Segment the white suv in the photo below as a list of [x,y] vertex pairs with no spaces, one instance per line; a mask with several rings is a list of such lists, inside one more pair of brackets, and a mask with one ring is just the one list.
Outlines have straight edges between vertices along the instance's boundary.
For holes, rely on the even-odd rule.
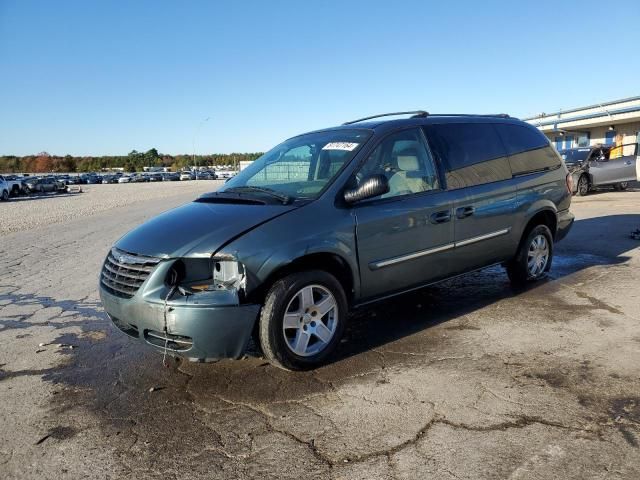
[[8,183],[3,176],[0,175],[0,199],[3,201],[8,201],[9,199],[9,185]]

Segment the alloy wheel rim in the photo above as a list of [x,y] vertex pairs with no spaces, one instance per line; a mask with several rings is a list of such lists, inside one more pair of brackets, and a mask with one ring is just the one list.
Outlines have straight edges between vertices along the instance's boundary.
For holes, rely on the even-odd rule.
[[586,194],[588,190],[588,183],[585,177],[581,177],[579,181],[579,189],[581,194]]
[[318,354],[324,350],[334,337],[338,322],[338,307],[334,296],[327,288],[320,285],[315,284],[303,287],[291,298],[285,311],[282,330],[287,347],[296,355],[303,357],[307,357]]
[[535,278],[541,275],[545,270],[547,266],[549,258],[549,244],[545,236],[540,234],[534,237],[528,249],[527,266],[530,277]]

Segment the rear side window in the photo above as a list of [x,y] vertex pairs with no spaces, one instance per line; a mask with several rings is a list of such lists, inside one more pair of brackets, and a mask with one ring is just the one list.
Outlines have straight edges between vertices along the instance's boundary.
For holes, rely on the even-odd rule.
[[507,150],[510,165],[513,175],[524,175],[558,168],[561,164],[561,160],[558,154],[543,134],[536,128],[519,125],[502,123],[494,125]]
[[493,125],[486,123],[448,123],[444,124],[432,124],[424,127],[432,150],[446,168],[447,188],[450,190],[495,182],[512,178],[512,174],[503,145]]
[[527,151],[547,147],[549,143],[545,136],[539,130],[525,126],[510,124],[496,124],[495,127],[506,149],[508,155],[512,155]]
[[504,150],[496,132],[491,124],[481,123],[455,123],[453,124],[436,124],[426,126],[427,134],[432,148],[441,159],[445,161],[450,170],[457,170],[471,165],[505,156]]

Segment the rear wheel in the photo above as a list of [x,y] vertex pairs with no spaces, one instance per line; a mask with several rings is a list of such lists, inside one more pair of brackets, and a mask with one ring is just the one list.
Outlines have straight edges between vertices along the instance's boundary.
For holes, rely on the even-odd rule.
[[587,176],[587,175],[582,174],[580,177],[577,184],[577,188],[576,195],[579,196],[585,196],[588,194],[589,190],[589,180]]
[[314,270],[291,274],[276,282],[268,292],[260,315],[259,326],[259,339],[262,350],[268,360],[275,365],[285,369],[300,370],[313,368],[321,364],[332,354],[339,343],[345,328],[348,307],[345,292],[336,278],[324,271]]
[[527,283],[539,280],[545,277],[551,266],[553,254],[553,238],[550,229],[545,225],[538,225],[532,229],[521,243],[515,258],[507,264],[507,273],[512,284],[516,286],[521,286]]
[[614,185],[614,189],[618,191],[623,191],[627,189],[628,187],[628,182],[621,182]]

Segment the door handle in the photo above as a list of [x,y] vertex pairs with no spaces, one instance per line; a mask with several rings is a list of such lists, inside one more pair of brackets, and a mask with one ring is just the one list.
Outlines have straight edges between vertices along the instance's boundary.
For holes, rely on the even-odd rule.
[[430,222],[434,224],[439,224],[449,222],[451,219],[451,212],[448,210],[444,211],[442,211],[436,212],[430,215]]
[[474,214],[475,210],[476,209],[472,206],[464,206],[466,207],[461,207],[457,209],[456,210],[456,216],[458,219],[462,219],[470,216]]

